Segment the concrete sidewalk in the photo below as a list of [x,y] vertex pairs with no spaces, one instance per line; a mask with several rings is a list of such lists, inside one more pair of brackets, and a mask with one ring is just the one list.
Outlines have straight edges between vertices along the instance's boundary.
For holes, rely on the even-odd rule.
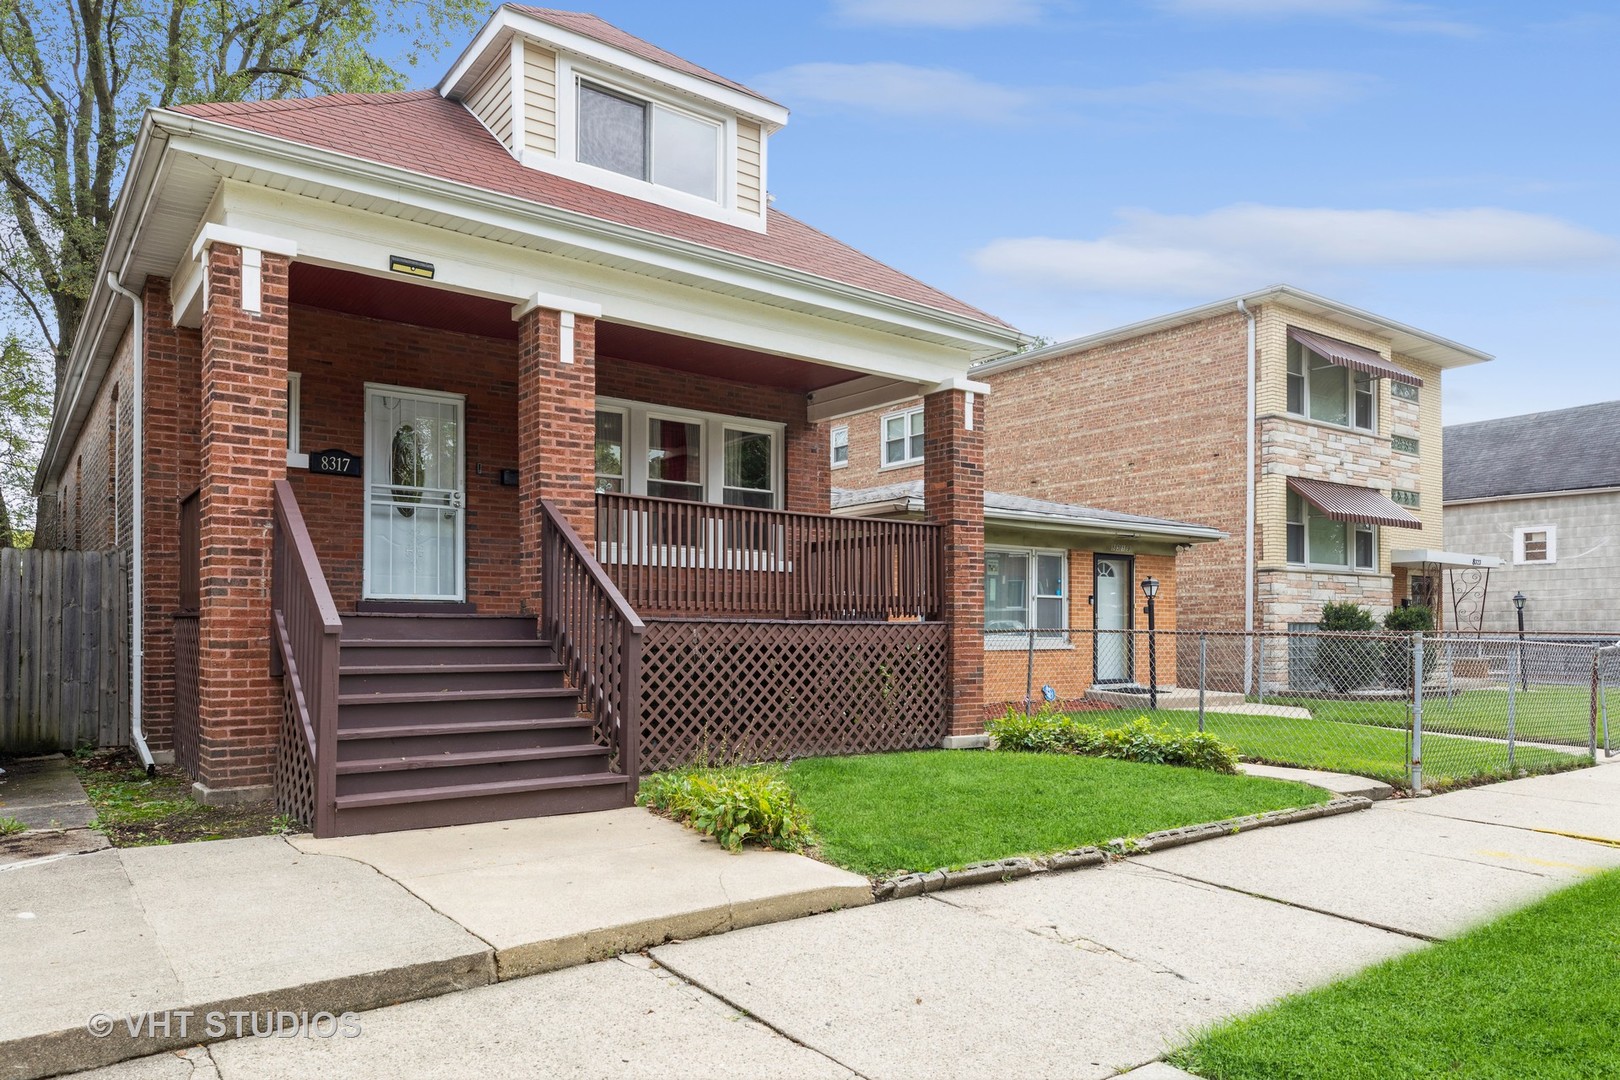
[[32,1078],[202,1042],[197,1030],[130,1033],[123,1025],[98,1038],[86,1029],[95,1013],[119,1018],[153,1012],[358,1011],[469,988],[679,939],[872,901],[866,879],[796,855],[765,851],[734,857],[688,830],[636,808],[600,813],[331,840],[263,838],[96,852],[0,867],[0,952],[7,985],[0,997],[0,1078]]

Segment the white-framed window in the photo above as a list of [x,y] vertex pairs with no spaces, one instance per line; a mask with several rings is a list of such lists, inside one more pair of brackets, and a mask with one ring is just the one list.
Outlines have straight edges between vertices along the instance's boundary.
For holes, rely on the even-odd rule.
[[985,627],[988,647],[1017,648],[1028,647],[1028,630],[1051,631],[1037,635],[1037,644],[1054,647],[1066,644],[1068,589],[1067,552],[1062,550],[987,548],[985,552]]
[[653,406],[642,403],[599,398],[596,410],[596,490],[774,510],[782,505],[784,425],[743,418]]
[[847,425],[840,425],[831,429],[830,436],[830,459],[831,467],[835,469],[846,467],[849,462],[849,429]]
[[1296,341],[1289,340],[1287,357],[1287,412],[1321,422],[1371,432],[1377,431],[1376,384],[1372,376],[1335,363]]
[[919,406],[904,411],[885,415],[882,419],[882,467],[896,467],[922,463],[924,456],[924,408]]
[[1515,527],[1513,537],[1513,560],[1515,564],[1551,564],[1557,561],[1557,526],[1549,524]]
[[1378,549],[1376,527],[1368,524],[1340,522],[1324,515],[1294,491],[1287,494],[1286,515],[1287,548],[1286,557],[1288,564],[1338,570],[1376,571]]
[[596,81],[582,78],[577,82],[576,159],[584,164],[717,203],[721,200],[722,157],[726,142],[724,126],[714,120]]
[[287,379],[286,413],[287,423],[287,463],[289,467],[308,468],[308,455],[301,451],[301,374],[296,372],[288,372]]

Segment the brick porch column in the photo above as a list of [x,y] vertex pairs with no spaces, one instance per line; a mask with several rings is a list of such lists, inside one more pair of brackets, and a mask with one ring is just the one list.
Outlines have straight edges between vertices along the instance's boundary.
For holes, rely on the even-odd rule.
[[790,511],[819,514],[828,514],[831,507],[831,468],[827,430],[803,418],[788,424],[785,434],[786,509]]
[[187,358],[183,354],[180,329],[174,326],[168,278],[148,277],[143,293],[144,325],[137,330],[143,334],[144,394],[136,406],[143,410],[143,446],[136,450],[143,483],[143,653],[142,722],[150,749],[172,752],[175,675],[173,615],[178,605],[179,573],[179,500],[192,489],[182,491],[181,456],[183,397],[181,368]]
[[202,326],[201,391],[201,604],[199,634],[199,767],[193,794],[206,803],[243,802],[269,798],[282,713],[282,686],[271,676],[270,591],[273,481],[286,475],[286,400],[289,244],[284,255],[212,240],[206,231],[203,238],[207,297]]
[[588,304],[540,295],[513,310],[519,326],[518,358],[518,433],[520,572],[526,612],[540,612],[542,541],[541,500],[548,500],[557,505],[588,546],[595,541],[594,461],[596,380],[595,363],[595,321],[601,309]]
[[949,666],[946,745],[960,745],[958,738],[982,735],[984,728],[983,568],[984,550],[984,464],[983,401],[986,388],[973,384],[943,384],[924,398],[924,483],[927,520],[942,525],[944,614],[949,636]]

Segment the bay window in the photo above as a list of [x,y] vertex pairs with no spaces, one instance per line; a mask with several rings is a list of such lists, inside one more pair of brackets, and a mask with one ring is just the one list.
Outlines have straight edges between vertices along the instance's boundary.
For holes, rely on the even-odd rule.
[[1377,570],[1377,546],[1375,526],[1361,523],[1347,523],[1330,518],[1312,506],[1296,492],[1288,491],[1286,508],[1286,559],[1289,564],[1336,569]]

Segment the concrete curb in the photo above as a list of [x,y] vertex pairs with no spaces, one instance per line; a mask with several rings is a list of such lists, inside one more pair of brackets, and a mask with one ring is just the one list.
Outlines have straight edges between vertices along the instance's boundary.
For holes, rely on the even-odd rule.
[[1215,822],[1158,831],[1139,838],[1118,838],[1101,847],[1090,846],[1043,857],[1018,857],[972,864],[959,869],[907,874],[876,882],[872,888],[875,901],[907,898],[949,889],[1014,880],[1032,875],[1098,866],[1111,860],[1163,850],[1260,829],[1370,809],[1374,801],[1362,796],[1347,796],[1313,806],[1238,817]]

